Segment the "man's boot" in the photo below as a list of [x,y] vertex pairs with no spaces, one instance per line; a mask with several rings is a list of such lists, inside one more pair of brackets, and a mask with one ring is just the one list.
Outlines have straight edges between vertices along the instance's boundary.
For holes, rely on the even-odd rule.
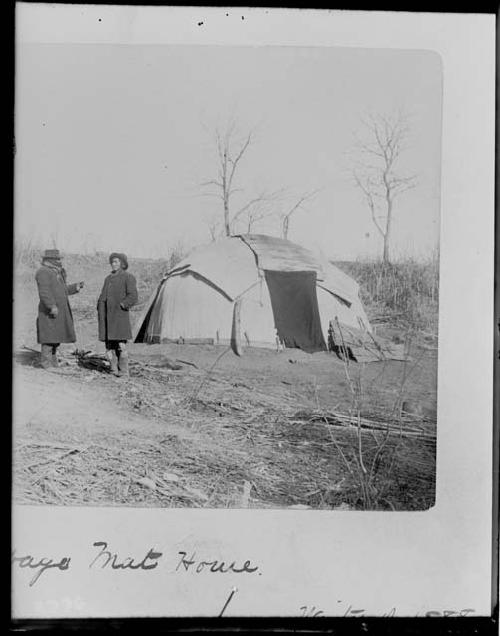
[[41,364],[42,368],[51,373],[60,374],[62,375],[71,373],[70,369],[59,368],[57,358],[55,352],[59,345],[47,344],[41,344]]
[[57,354],[58,345],[52,345],[52,366],[55,367],[59,367],[59,363],[58,359]]
[[41,367],[46,370],[50,370],[53,366],[52,345],[50,344],[41,344],[41,360],[40,358]]
[[110,349],[106,351],[106,355],[110,363],[110,371],[113,375],[117,376],[119,375],[118,366],[118,362],[117,355],[115,350]]
[[119,350],[118,366],[120,375],[127,378],[129,377],[129,365],[128,352],[125,350]]

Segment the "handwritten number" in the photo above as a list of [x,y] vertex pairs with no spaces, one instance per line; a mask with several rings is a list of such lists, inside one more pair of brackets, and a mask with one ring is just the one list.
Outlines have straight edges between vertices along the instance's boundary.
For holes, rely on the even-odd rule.
[[219,617],[222,617],[229,604],[237,590],[237,588],[233,588],[221,611],[219,615]]

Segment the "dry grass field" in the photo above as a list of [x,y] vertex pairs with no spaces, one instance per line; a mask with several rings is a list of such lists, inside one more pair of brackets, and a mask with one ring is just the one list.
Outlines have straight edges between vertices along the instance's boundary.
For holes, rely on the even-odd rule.
[[[377,334],[406,345],[411,360],[348,364],[331,353],[307,354],[299,350],[273,351],[248,347],[241,358],[220,345],[131,345],[131,377],[127,380],[79,365],[74,353],[75,348],[103,352],[103,344],[97,341],[96,300],[108,268],[106,255],[68,255],[65,261],[69,282],[86,280],[84,291],[71,298],[78,343],[60,347],[66,370],[64,375],[47,374],[38,365],[35,325],[37,297],[34,275],[39,260],[36,254],[19,252],[15,268],[14,341],[13,495],[15,503],[104,506],[422,510],[433,506],[435,491],[436,386],[437,364],[437,277],[424,265],[392,266],[390,271],[358,262],[340,265],[360,281],[367,310]],[[140,304],[131,312],[134,320],[168,262],[131,259],[130,268],[139,283]],[[415,413],[401,412],[403,401],[417,406]]]

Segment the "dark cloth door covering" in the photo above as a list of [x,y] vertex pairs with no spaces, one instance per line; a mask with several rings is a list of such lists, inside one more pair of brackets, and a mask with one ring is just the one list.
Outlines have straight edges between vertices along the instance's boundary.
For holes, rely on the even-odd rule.
[[265,270],[265,276],[270,295],[275,324],[277,329],[278,335],[287,348],[297,347],[307,352],[322,351],[327,349],[322,332],[316,290],[316,271],[283,271]]

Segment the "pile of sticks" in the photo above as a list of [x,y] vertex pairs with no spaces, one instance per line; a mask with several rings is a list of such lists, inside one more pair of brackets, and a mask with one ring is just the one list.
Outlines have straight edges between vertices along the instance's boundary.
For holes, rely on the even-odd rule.
[[110,363],[105,354],[100,354],[90,351],[76,349],[73,354],[76,357],[78,365],[91,370],[95,370],[107,373],[109,373],[111,369]]
[[305,421],[314,422],[321,422],[330,426],[343,427],[349,427],[382,432],[391,435],[396,435],[402,437],[415,437],[435,442],[436,440],[436,434],[431,432],[425,431],[414,423],[409,423],[401,421],[384,421],[384,422],[372,420],[356,415],[347,415],[339,413],[332,413],[317,411],[305,412],[307,411],[298,411],[290,421],[300,423]]

